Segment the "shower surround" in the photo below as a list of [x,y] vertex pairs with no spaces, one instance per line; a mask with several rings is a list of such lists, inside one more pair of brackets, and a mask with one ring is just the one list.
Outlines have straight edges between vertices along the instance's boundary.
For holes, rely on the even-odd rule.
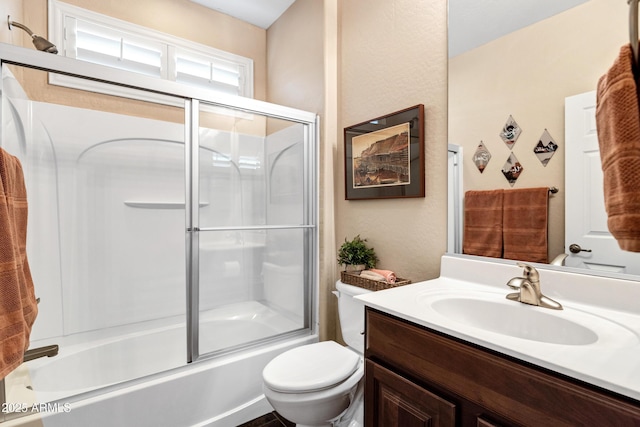
[[[52,344],[61,346],[58,356],[26,362],[6,379],[6,401],[19,405],[47,404],[42,413],[8,414],[6,425],[28,425],[41,419],[47,425],[127,425],[136,419],[135,425],[236,425],[272,410],[261,392],[261,371],[265,364],[283,350],[318,340],[316,324],[317,254],[317,183],[315,115],[244,98],[218,98],[214,94],[171,85],[161,90],[184,104],[184,124],[29,99],[13,75],[21,75],[21,67],[68,72],[94,78],[106,75],[104,68],[56,57],[51,59],[2,45],[2,147],[22,159],[29,196],[28,253],[41,310],[33,330],[31,348]],[[118,83],[157,91],[159,83],[142,78],[127,82],[128,74],[109,72],[109,76]],[[139,410],[147,404],[153,413]]]

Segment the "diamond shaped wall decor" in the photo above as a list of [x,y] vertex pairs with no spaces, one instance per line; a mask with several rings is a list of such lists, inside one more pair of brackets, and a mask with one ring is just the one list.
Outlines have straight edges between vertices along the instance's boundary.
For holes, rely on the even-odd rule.
[[502,130],[499,135],[510,150],[512,149],[515,143],[520,135],[522,130],[516,122],[511,115],[510,115]]
[[483,172],[486,166],[491,159],[491,155],[487,148],[484,145],[482,141],[481,141],[476,150],[473,156],[473,161],[481,174]]
[[534,152],[540,161],[545,167],[549,161],[553,156],[558,147],[557,143],[555,141],[549,133],[547,129],[545,129],[539,140],[538,144],[534,148]]
[[502,172],[512,187],[515,183],[524,169],[515,156],[512,152],[503,167]]

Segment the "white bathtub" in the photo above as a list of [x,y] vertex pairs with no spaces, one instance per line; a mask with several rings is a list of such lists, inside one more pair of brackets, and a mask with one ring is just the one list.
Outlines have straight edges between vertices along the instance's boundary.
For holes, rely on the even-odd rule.
[[[84,344],[61,345],[58,356],[48,359],[41,359],[22,365],[29,375],[17,373],[16,378],[23,376],[27,380],[13,380],[7,401],[25,404],[27,414],[33,402],[43,403],[54,402],[46,408],[44,413],[33,414],[3,423],[2,427],[25,426],[48,426],[72,427],[77,426],[106,427],[149,426],[157,427],[202,426],[233,427],[273,410],[262,393],[262,369],[273,357],[293,347],[317,341],[317,335],[308,335],[263,345],[259,347],[176,368],[160,374],[153,373],[183,364],[186,357],[184,346],[168,345],[176,340],[184,341],[184,324],[173,324],[118,337],[104,338]],[[243,337],[254,339],[296,329],[296,323],[257,302],[251,301],[211,311],[201,317],[201,345],[209,351],[234,345]],[[123,383],[129,378],[144,378]],[[31,382],[32,392],[25,387]]]

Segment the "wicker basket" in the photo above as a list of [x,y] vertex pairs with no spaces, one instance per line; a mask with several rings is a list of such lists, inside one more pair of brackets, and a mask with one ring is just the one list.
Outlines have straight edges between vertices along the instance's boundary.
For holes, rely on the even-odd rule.
[[362,277],[359,276],[359,273],[354,273],[345,271],[341,271],[341,280],[343,283],[359,287],[370,290],[375,291],[396,287],[412,283],[408,279],[397,278],[395,283],[388,283],[386,282],[373,280]]

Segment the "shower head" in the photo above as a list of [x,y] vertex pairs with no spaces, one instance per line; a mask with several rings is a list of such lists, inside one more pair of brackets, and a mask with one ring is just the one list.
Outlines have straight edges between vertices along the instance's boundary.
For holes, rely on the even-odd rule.
[[50,53],[57,54],[58,51],[55,45],[44,38],[40,36],[34,34],[29,28],[24,25],[17,22],[11,20],[10,16],[8,16],[8,26],[10,31],[13,26],[20,28],[26,32],[32,37],[32,41],[37,50],[38,50]]

